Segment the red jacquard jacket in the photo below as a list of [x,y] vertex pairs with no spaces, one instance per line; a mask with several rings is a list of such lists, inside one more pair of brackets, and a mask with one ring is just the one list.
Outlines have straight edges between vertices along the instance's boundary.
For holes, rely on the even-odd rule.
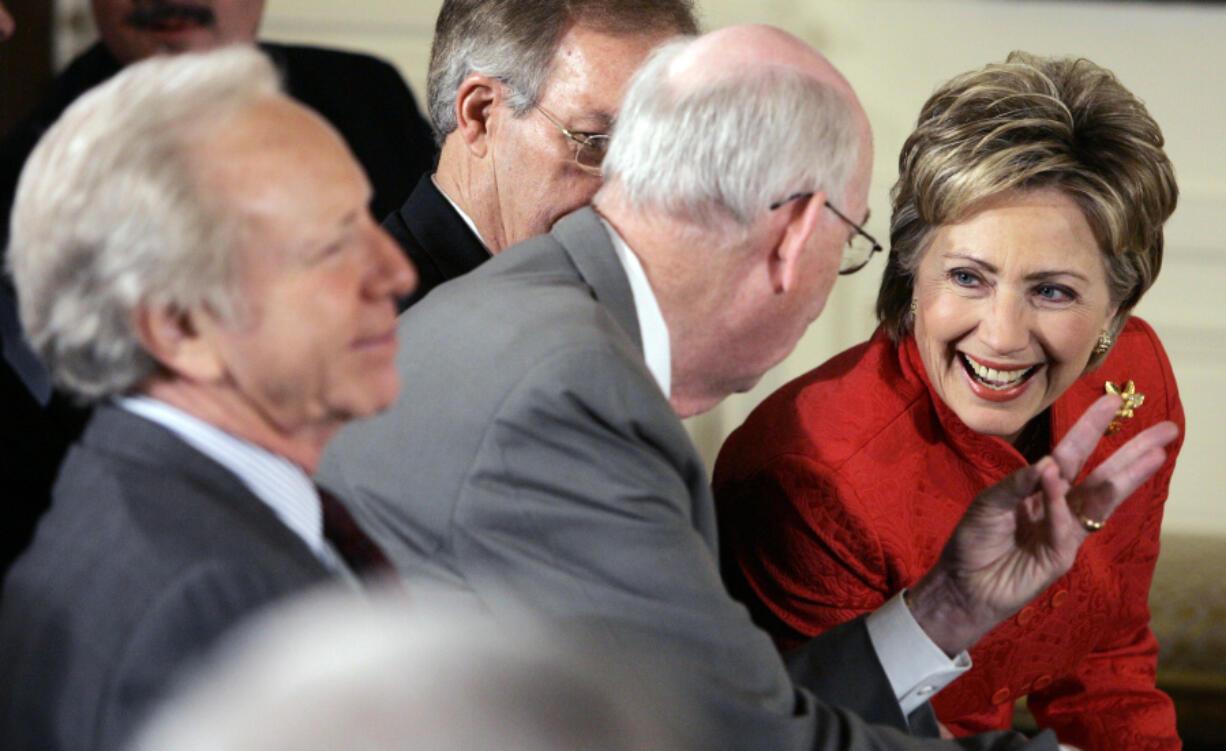
[[[945,542],[974,495],[1023,465],[1024,458],[1005,441],[971,431],[931,390],[913,338],[896,347],[880,329],[872,339],[845,352],[777,391],[725,443],[714,471],[725,571],[732,591],[745,599],[757,618],[783,648],[882,605],[893,594],[917,581],[935,562]],[[1161,516],[1185,420],[1168,358],[1151,327],[1132,317],[1103,365],[1076,381],[1051,407],[1052,440],[1058,440],[1104,389],[1104,383],[1133,381],[1146,400],[1118,433],[1104,438],[1086,464],[1083,476],[1137,432],[1166,418],[1177,422],[1181,431],[1162,468],[1116,511],[1105,528],[1085,541],[1072,570],[1016,615],[993,630],[970,651],[975,666],[932,700],[938,717],[957,735],[1010,727],[1014,701],[1024,694],[1041,727],[1054,728],[1062,742],[1090,750],[1179,749],[1172,702],[1155,688],[1156,642],[1148,627],[1148,591],[1158,551]]]

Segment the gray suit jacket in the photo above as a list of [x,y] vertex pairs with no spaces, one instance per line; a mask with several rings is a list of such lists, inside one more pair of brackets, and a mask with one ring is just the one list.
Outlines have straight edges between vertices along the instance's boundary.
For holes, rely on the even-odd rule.
[[2,748],[72,751],[117,749],[163,693],[172,677],[239,620],[282,596],[328,579],[329,573],[302,541],[231,473],[162,427],[121,409],[104,406],[96,410],[79,443],[70,450],[55,486],[52,503],[29,548],[8,573],[0,606],[0,742]]
[[[586,208],[560,221],[550,233],[503,252],[476,270],[437,289],[400,319],[402,394],[392,411],[346,429],[332,442],[321,464],[320,481],[345,501],[405,574],[451,585],[496,612],[529,609],[549,615],[615,624],[610,640],[631,632],[646,639],[708,710],[715,738],[728,749],[861,749],[946,748],[946,743],[909,737],[894,729],[872,725],[794,686],[769,639],[752,624],[744,608],[729,597],[718,575],[714,508],[703,465],[675,413],[645,367],[631,290],[608,237],[594,212]],[[901,728],[907,726],[860,621],[815,640],[795,660],[798,681],[850,709]],[[967,742],[973,748],[1014,748],[1019,738],[998,735]]]

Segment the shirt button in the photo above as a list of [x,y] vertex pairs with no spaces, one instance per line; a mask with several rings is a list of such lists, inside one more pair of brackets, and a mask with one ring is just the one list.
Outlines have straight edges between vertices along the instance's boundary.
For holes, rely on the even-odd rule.
[[995,704],[1003,704],[1009,699],[1011,694],[1009,688],[1001,688],[993,695],[991,701]]
[[1046,674],[1039,677],[1033,682],[1033,690],[1041,690],[1046,688],[1052,684],[1053,680],[1052,676],[1050,674]]
[[935,687],[931,685],[925,685],[916,689],[916,693],[920,696],[927,696],[931,694],[935,691]]
[[1027,626],[1034,618],[1036,614],[1035,610],[1033,606],[1026,606],[1017,614],[1016,619],[1017,623],[1021,626]]
[[1068,590],[1060,590],[1053,595],[1051,602],[1052,608],[1058,608],[1062,606],[1068,597]]

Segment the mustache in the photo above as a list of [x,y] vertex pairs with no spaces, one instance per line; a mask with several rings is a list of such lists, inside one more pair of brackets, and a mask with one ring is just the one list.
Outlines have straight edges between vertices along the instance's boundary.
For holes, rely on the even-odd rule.
[[201,26],[210,27],[214,24],[215,19],[213,11],[210,7],[189,3],[167,2],[142,3],[128,15],[126,20],[128,24],[137,28],[153,28],[165,22],[180,21],[186,21],[193,22]]

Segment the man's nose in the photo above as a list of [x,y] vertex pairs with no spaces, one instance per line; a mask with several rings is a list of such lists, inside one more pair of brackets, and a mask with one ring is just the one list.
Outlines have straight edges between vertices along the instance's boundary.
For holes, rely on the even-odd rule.
[[392,297],[397,299],[407,297],[417,287],[418,275],[413,265],[407,258],[397,242],[381,226],[373,225],[372,232],[371,245],[373,257],[373,267],[369,276],[371,294],[375,297]]

